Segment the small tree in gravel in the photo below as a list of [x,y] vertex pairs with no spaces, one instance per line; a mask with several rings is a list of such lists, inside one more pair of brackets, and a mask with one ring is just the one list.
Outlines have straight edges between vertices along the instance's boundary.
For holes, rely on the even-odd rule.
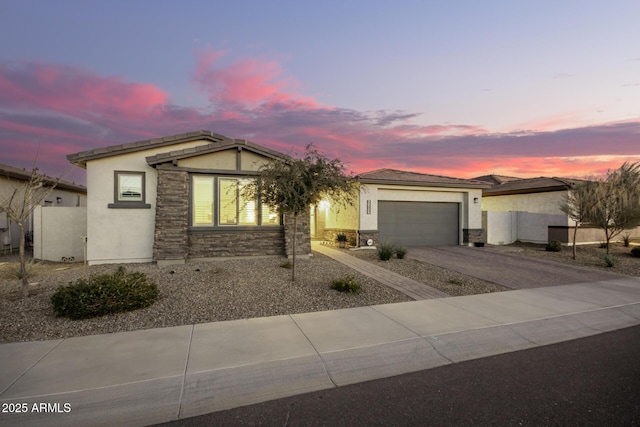
[[569,191],[565,200],[561,203],[560,208],[567,216],[575,222],[573,237],[573,248],[572,258],[576,260],[576,239],[578,227],[582,225],[588,217],[590,210],[596,202],[596,196],[597,182],[585,181],[574,185]]
[[595,186],[594,205],[589,208],[585,220],[601,229],[605,232],[606,246],[606,253],[609,254],[609,245],[611,240],[622,232],[640,225],[640,163],[631,163],[625,162],[621,167],[608,173],[606,180],[597,182]]
[[6,212],[7,218],[17,224],[20,230],[20,242],[19,246],[20,268],[20,274],[23,296],[28,297],[28,278],[25,254],[25,225],[36,207],[42,204],[45,199],[53,190],[60,180],[52,180],[45,175],[40,173],[34,165],[28,180],[23,182],[17,182],[9,196],[7,197],[0,195],[0,211]]
[[358,188],[355,179],[345,171],[345,165],[338,159],[330,159],[323,155],[312,145],[307,145],[304,156],[300,158],[291,158],[285,161],[272,161],[262,166],[259,170],[259,174],[256,180],[250,184],[243,187],[243,192],[245,196],[253,198],[258,195],[262,202],[275,209],[282,215],[288,214],[293,216],[293,234],[292,279],[295,283],[297,242],[296,238],[298,217],[302,214],[307,214],[311,205],[319,203],[323,198],[327,197],[341,205],[353,205],[356,198]]

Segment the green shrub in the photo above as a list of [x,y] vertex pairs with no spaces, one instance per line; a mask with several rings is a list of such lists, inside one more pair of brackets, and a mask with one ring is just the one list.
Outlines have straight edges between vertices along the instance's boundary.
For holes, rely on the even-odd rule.
[[622,236],[623,237],[623,241],[624,247],[628,247],[630,246],[631,236],[629,233],[627,233]]
[[633,248],[632,247],[631,252],[632,256],[640,258],[640,247],[638,246],[637,246]]
[[462,281],[456,278],[453,278],[448,280],[448,283],[461,286],[461,285],[465,284]]
[[606,242],[602,242],[599,244],[599,248],[601,249],[605,249],[607,247],[607,243]]
[[610,268],[615,266],[617,260],[613,254],[605,254],[603,258],[605,265]]
[[407,252],[407,249],[402,247],[397,247],[395,250],[396,257],[399,259],[404,259],[405,256]]
[[346,234],[340,233],[336,235],[336,241],[341,242],[347,242],[347,238]]
[[396,249],[395,250],[395,245],[391,243],[386,242],[380,244],[377,249],[377,253],[380,260],[384,261],[388,261],[394,254]]
[[552,240],[546,245],[545,250],[551,252],[560,252],[561,250],[561,245],[559,241]]
[[360,285],[355,281],[355,277],[351,275],[346,276],[338,279],[335,279],[330,287],[332,289],[342,292],[358,294],[360,291]]
[[100,316],[112,313],[124,312],[146,307],[154,303],[158,296],[159,291],[155,283],[149,280],[144,273],[136,272],[127,273],[123,267],[119,267],[116,273],[92,276],[88,279],[80,279],[68,286],[60,286],[51,298],[52,303],[57,316],[70,318],[74,320],[83,319]]

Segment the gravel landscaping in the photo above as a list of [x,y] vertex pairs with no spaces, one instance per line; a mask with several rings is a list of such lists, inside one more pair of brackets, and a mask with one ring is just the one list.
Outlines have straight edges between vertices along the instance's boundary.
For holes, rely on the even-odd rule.
[[[158,266],[154,264],[126,264],[127,270],[145,272],[160,288],[160,299],[150,307],[131,312],[75,321],[55,316],[50,300],[51,296],[57,287],[89,275],[115,272],[117,265],[86,266],[79,264],[43,263],[38,266],[40,271],[32,280],[38,284],[32,286],[30,298],[22,299],[19,283],[15,278],[8,278],[8,270],[14,266],[15,258],[0,258],[0,343],[55,339],[86,335],[268,316],[339,309],[380,304],[411,301],[409,297],[320,254],[316,254],[309,260],[298,260],[295,285],[290,280],[291,270],[280,266],[285,258],[239,259],[170,266]],[[332,280],[350,274],[354,275],[363,290],[358,294],[344,294],[328,288]]]
[[[286,260],[282,258],[252,258],[192,263],[174,266],[158,266],[154,264],[126,264],[127,270],[145,272],[160,288],[160,299],[150,307],[132,312],[76,321],[56,317],[50,302],[51,296],[57,287],[94,274],[110,273],[116,271],[117,265],[85,266],[81,264],[43,263],[37,264],[30,297],[22,300],[19,282],[8,273],[15,267],[16,257],[0,257],[0,343],[65,338],[77,336],[259,317],[338,309],[410,301],[410,298],[323,255],[315,253],[313,258],[298,260],[297,283],[290,282],[290,270],[281,266]],[[349,254],[433,287],[453,296],[459,296],[510,290],[502,286],[436,266],[410,259],[379,261],[375,250],[345,250]],[[546,252],[543,245],[517,243],[503,246],[488,246],[487,249],[609,271],[632,276],[640,276],[640,258],[631,257],[630,249],[620,244],[612,244],[611,251],[617,261],[614,267],[608,269],[603,262],[604,250],[596,245],[578,246],[578,260],[571,260],[571,247],[563,247],[562,252]],[[332,280],[352,274],[362,287],[362,292],[357,295],[340,293],[329,288]]]

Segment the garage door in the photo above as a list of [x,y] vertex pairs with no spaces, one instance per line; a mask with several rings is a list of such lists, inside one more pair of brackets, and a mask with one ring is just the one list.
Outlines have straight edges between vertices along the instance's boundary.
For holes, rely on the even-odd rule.
[[459,245],[459,203],[412,202],[378,201],[378,229],[381,242],[390,241],[406,246],[447,245]]

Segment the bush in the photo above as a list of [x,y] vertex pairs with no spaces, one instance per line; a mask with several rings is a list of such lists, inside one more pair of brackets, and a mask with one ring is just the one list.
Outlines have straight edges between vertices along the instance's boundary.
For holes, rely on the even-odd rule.
[[123,267],[119,267],[115,273],[93,276],[88,279],[80,279],[68,286],[60,286],[51,298],[52,303],[57,316],[63,316],[75,320],[95,317],[113,313],[124,312],[146,307],[154,303],[158,296],[159,291],[155,283],[149,280],[144,273],[136,272],[127,273]]
[[347,238],[346,234],[340,233],[336,235],[336,241],[341,242],[347,242]]
[[631,252],[632,256],[640,258],[640,247],[637,246],[633,248],[632,247]]
[[558,241],[552,240],[554,241],[551,241],[546,245],[545,250],[551,252],[560,252],[561,250],[561,245],[559,241]]
[[603,258],[605,265],[610,268],[615,266],[617,259],[611,254],[605,254]]
[[355,277],[351,275],[350,275],[334,280],[329,288],[336,290],[340,292],[352,293],[357,294],[360,292],[360,285],[355,281]]
[[396,257],[399,259],[404,259],[405,255],[406,255],[407,251],[405,248],[401,247],[397,247],[395,250]]
[[627,234],[623,235],[623,241],[624,247],[628,247],[630,246],[631,236],[628,232]]
[[387,242],[388,243],[382,243],[378,246],[377,251],[378,256],[380,260],[385,261],[387,261],[394,255],[395,251],[395,245]]

